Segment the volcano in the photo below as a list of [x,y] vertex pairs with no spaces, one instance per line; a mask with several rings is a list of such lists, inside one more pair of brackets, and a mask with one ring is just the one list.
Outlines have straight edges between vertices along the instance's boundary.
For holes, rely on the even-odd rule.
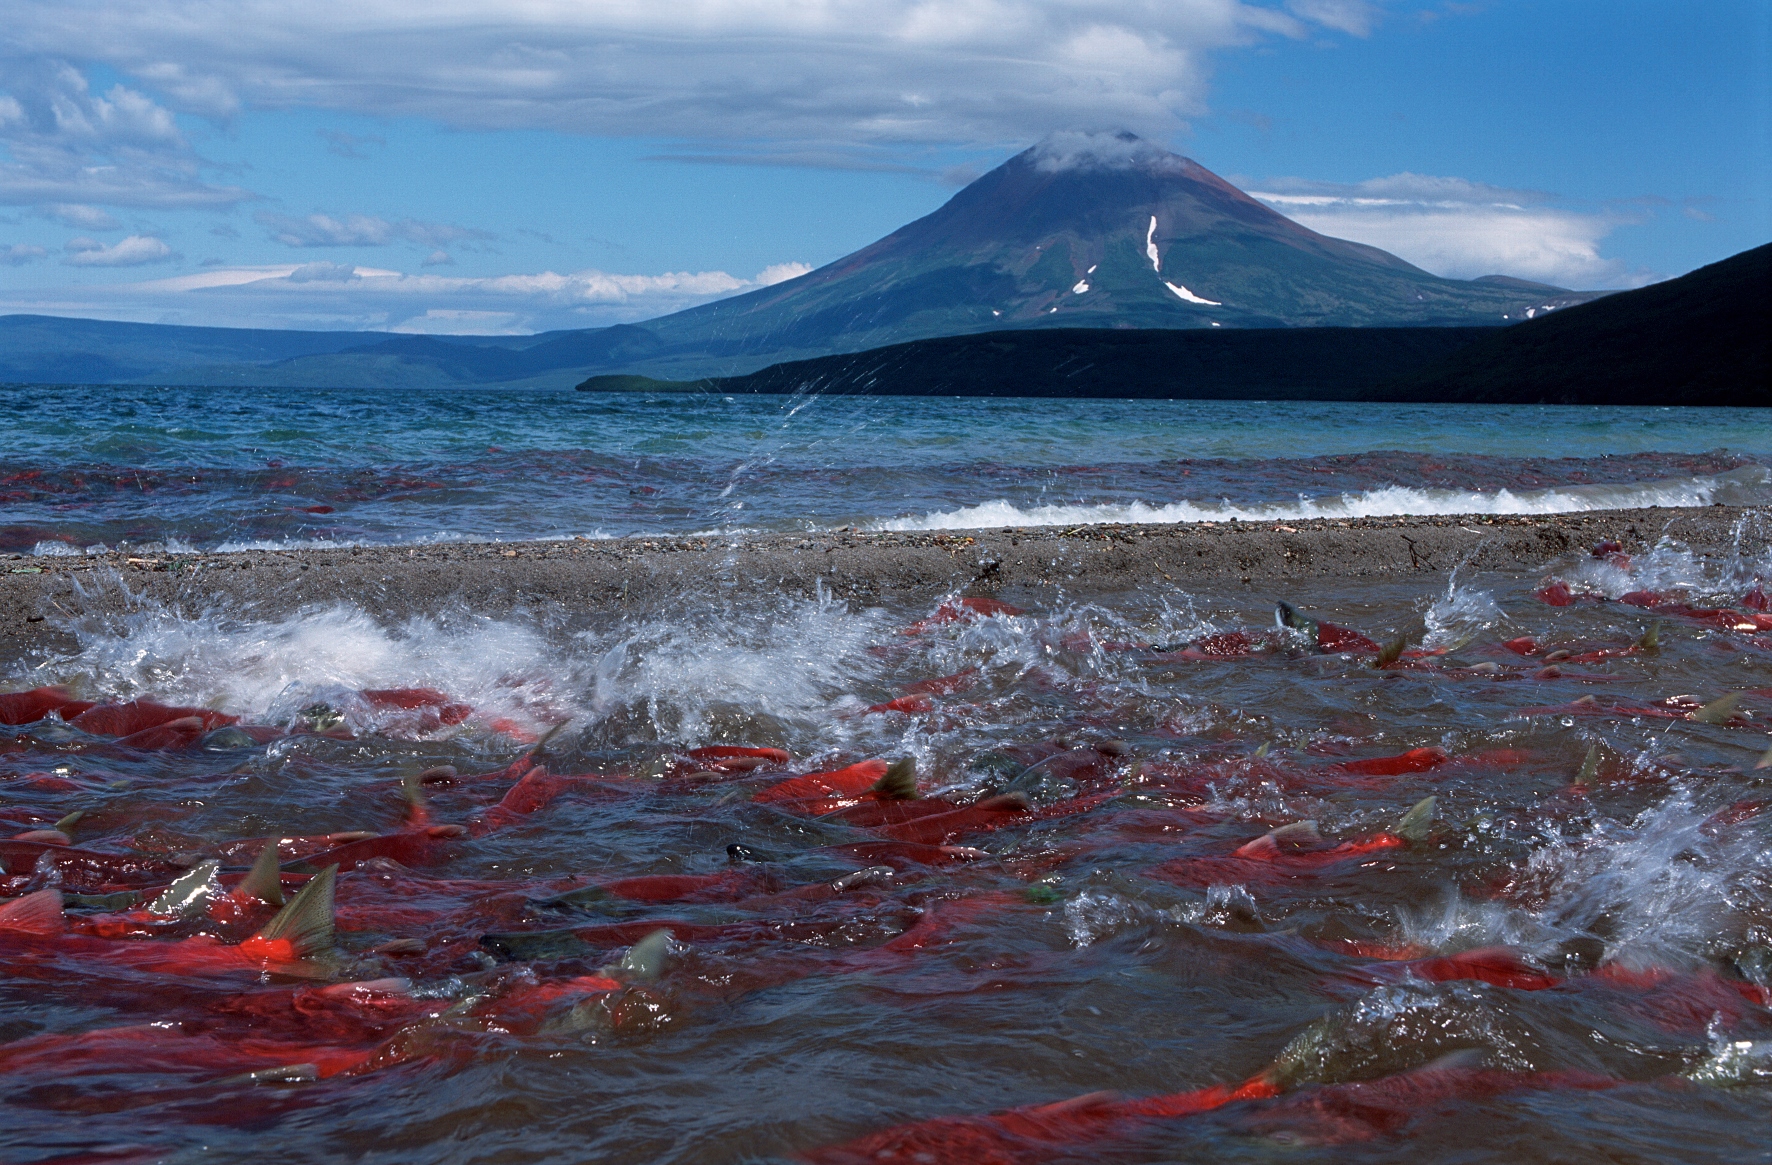
[[794,280],[643,323],[672,353],[693,353],[755,367],[755,356],[846,352],[922,338],[1024,328],[1235,328],[1501,325],[1591,299],[1595,296],[1496,276],[1467,282],[1434,276],[1381,249],[1318,234],[1277,213],[1197,163],[1129,134],[1055,134],[966,186],[940,209],[849,255]]
[[[1377,248],[1320,235],[1280,215],[1197,163],[1128,134],[1060,133],[1037,144],[963,188],[938,210],[841,259],[790,281],[637,324],[518,337],[430,336],[251,331],[12,316],[0,318],[0,380],[419,388],[499,383],[564,389],[593,374],[640,374],[686,381],[746,374],[781,362],[852,353],[927,339],[1029,329],[1203,329],[1488,327],[1511,323],[1599,297],[1500,276],[1464,281],[1437,277]],[[1327,340],[1336,351],[1360,349],[1363,369],[1380,353],[1420,348],[1406,339],[1377,341],[1367,337]]]

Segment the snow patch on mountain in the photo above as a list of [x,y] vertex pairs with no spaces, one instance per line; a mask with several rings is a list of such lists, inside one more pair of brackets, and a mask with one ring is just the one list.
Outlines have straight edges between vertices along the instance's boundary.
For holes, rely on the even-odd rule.
[[1222,306],[1221,301],[1213,301],[1196,295],[1184,286],[1169,282],[1165,282],[1165,286],[1183,300],[1195,304],[1213,306]]

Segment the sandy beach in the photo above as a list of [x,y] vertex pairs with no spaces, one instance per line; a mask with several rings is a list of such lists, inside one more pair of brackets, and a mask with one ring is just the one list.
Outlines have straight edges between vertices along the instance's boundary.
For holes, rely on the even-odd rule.
[[801,536],[650,538],[176,554],[139,551],[68,557],[0,557],[0,653],[7,659],[59,644],[63,618],[119,609],[131,595],[194,612],[213,607],[268,616],[343,598],[384,619],[431,611],[456,603],[486,616],[544,606],[571,616],[634,606],[642,609],[692,595],[812,594],[821,583],[830,594],[860,602],[915,601],[951,592],[1036,598],[1041,588],[1108,593],[1135,590],[1159,581],[1184,587],[1261,590],[1279,582],[1442,574],[1452,570],[1529,572],[1603,539],[1617,540],[1633,553],[1669,536],[1710,557],[1729,554],[1742,508],[1719,505],[1701,509],[1636,509],[1552,515],[1400,518],[1023,528],[907,533],[825,532]]

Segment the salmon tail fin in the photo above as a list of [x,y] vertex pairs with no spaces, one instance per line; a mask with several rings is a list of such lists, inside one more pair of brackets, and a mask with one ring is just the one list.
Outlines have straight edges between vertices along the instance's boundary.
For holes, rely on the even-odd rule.
[[1271,748],[1271,741],[1265,741],[1257,748],[1254,754],[1255,758],[1265,758],[1270,754]]
[[57,821],[52,828],[71,837],[74,826],[87,814],[82,810],[75,810]]
[[279,854],[275,839],[265,845],[246,876],[237,887],[237,892],[254,897],[268,904],[281,907],[286,904],[281,888]]
[[1642,637],[1636,642],[1635,647],[1645,651],[1656,651],[1661,648],[1660,633],[1662,625],[1662,620],[1654,620]]
[[1574,780],[1574,784],[1578,786],[1590,786],[1596,783],[1599,766],[1599,750],[1597,744],[1591,744],[1578,773]]
[[64,929],[65,921],[61,892],[54,888],[46,888],[0,904],[0,931],[31,934],[50,935],[59,933]]
[[412,827],[420,827],[429,823],[429,810],[420,774],[408,774],[401,781],[401,793],[406,804],[405,811],[405,822]]
[[1772,746],[1766,752],[1754,766],[1755,771],[1768,768],[1772,768]]
[[674,941],[671,931],[664,927],[652,932],[632,945],[617,962],[603,969],[607,976],[629,982],[653,981],[661,976],[666,962],[671,954]]
[[1689,714],[1689,718],[1695,722],[1713,725],[1722,725],[1732,718],[1741,699],[1741,693],[1735,691],[1705,704]]
[[147,908],[152,914],[171,917],[182,915],[190,911],[215,892],[215,879],[221,863],[215,859],[208,859],[199,863],[171,883]]
[[555,725],[547,730],[528,751],[525,755],[538,761],[548,755],[548,746],[573,722],[570,718]]
[[918,798],[916,779],[916,763],[914,757],[907,756],[891,762],[884,775],[868,790],[883,800],[909,800]]
[[1405,814],[1391,831],[1395,835],[1411,842],[1421,842],[1428,837],[1434,820],[1437,803],[1437,797],[1430,795],[1417,803]]
[[1397,662],[1406,646],[1408,641],[1407,634],[1399,634],[1384,645],[1375,659],[1374,666],[1378,669],[1385,669]]
[[310,880],[254,937],[268,942],[282,940],[290,944],[297,958],[304,958],[322,951],[331,946],[334,933],[334,888],[338,868],[337,864],[328,866]]

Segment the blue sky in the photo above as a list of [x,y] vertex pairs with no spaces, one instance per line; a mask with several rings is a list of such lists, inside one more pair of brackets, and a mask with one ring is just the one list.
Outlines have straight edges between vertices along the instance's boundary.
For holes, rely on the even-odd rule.
[[1053,130],[1129,128],[1190,156],[1315,229],[1384,247],[1442,275],[1511,274],[1579,287],[1630,286],[1677,274],[1772,239],[1772,7],[1762,2],[1368,2],[1353,0],[652,0],[303,0],[12,0],[0,39],[0,310],[242,326],[520,332],[640,319],[760,285],[832,260],[937,207],[961,183]]

